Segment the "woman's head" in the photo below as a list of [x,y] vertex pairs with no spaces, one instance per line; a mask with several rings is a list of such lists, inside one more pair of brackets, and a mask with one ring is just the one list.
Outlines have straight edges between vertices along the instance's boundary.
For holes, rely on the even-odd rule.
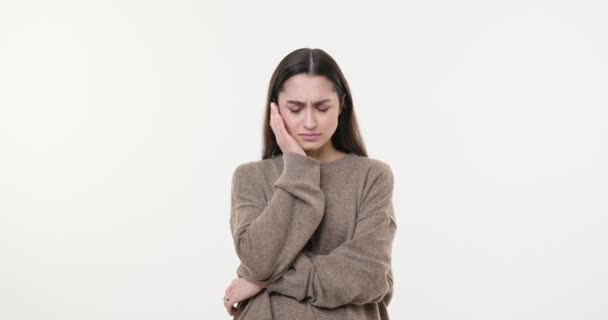
[[[353,101],[348,83],[334,59],[321,49],[313,49],[303,48],[294,51],[287,55],[277,66],[270,80],[265,108],[264,133],[264,148],[262,152],[262,160],[282,153],[269,123],[270,111],[270,102],[275,101],[278,106],[288,132],[302,147],[306,151],[316,150],[329,144],[335,149],[347,153],[353,153],[363,156],[368,156],[360,134],[353,107]],[[306,138],[303,134],[319,134],[315,139]]]

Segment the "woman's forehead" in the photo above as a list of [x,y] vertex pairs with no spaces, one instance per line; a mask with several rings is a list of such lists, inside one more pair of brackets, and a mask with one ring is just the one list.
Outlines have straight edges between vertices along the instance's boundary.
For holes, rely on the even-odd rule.
[[284,83],[282,92],[283,92],[285,96],[301,101],[313,99],[312,100],[333,98],[336,95],[333,83],[323,76],[302,74],[293,76]]

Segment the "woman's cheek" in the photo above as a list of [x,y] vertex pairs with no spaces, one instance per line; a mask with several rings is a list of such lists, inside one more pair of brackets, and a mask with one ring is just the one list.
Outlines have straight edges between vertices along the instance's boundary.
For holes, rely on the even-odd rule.
[[290,117],[286,117],[285,121],[285,125],[286,129],[289,134],[292,134],[293,131],[292,130],[294,121]]

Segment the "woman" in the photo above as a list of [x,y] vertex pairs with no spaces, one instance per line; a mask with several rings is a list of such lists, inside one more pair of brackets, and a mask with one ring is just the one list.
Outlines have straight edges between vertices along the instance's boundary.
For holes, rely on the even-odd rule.
[[232,179],[232,196],[230,224],[236,251],[241,263],[237,270],[237,277],[225,291],[224,302],[228,313],[238,319],[389,319],[387,308],[393,293],[391,254],[396,225],[392,202],[393,178],[391,167],[382,161],[369,158],[359,133],[349,86],[336,62],[324,50],[303,48],[293,51],[281,61],[272,75],[267,96],[262,160],[241,164],[235,169]]

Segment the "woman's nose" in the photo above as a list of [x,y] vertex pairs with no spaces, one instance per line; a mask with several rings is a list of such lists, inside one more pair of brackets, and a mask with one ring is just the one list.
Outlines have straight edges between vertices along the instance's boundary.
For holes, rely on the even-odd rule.
[[305,120],[305,125],[304,123],[305,128],[310,129],[316,127],[316,120],[314,114],[315,113],[311,110],[307,110],[309,111],[306,111]]

